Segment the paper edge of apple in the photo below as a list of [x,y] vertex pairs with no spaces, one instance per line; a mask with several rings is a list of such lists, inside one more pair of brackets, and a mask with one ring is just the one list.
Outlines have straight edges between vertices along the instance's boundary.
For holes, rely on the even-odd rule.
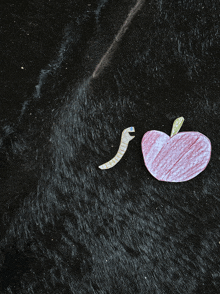
[[[211,158],[212,148],[211,142],[209,138],[203,134],[199,132],[195,131],[191,131],[179,132],[173,136],[172,137],[161,131],[155,130],[152,130],[148,131],[143,135],[141,143],[142,154],[143,156],[145,166],[150,174],[156,179],[161,182],[178,183],[186,182],[191,180],[196,177],[204,171],[207,167],[209,163]],[[162,133],[166,135],[171,139],[175,137],[176,135],[186,133],[194,133],[199,134],[205,137],[208,141],[210,145],[210,148],[209,157],[207,161],[207,163],[203,169],[197,174],[193,177],[189,179],[185,180],[177,181],[168,181],[159,179],[150,172],[147,167],[145,162],[145,158],[143,152],[143,142],[144,138],[147,133],[151,132],[154,131]]]

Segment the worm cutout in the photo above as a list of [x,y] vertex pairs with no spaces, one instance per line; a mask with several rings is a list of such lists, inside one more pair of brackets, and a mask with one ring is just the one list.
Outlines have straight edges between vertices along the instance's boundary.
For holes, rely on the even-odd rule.
[[131,132],[135,132],[135,131],[134,127],[131,127],[124,129],[122,133],[120,145],[117,153],[112,159],[104,164],[100,165],[99,168],[102,169],[107,169],[111,168],[117,164],[120,161],[127,149],[129,141],[131,141],[136,136],[132,136],[128,133]]

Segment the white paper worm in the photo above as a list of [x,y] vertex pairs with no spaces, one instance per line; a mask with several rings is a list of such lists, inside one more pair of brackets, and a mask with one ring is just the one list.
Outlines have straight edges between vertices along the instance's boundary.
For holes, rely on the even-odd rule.
[[112,159],[104,164],[100,165],[99,168],[102,169],[107,169],[111,168],[117,164],[120,161],[127,149],[129,141],[130,141],[136,136],[132,136],[128,133],[131,132],[135,132],[135,131],[134,127],[131,127],[124,129],[122,133],[120,145],[117,153]]

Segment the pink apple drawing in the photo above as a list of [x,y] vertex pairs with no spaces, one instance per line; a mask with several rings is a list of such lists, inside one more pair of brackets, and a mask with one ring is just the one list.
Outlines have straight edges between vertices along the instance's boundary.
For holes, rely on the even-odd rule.
[[211,142],[206,136],[198,132],[179,132],[185,118],[181,117],[174,121],[171,136],[156,130],[146,132],[142,139],[142,149],[145,165],[150,173],[157,179],[160,181],[171,182],[182,182],[187,181],[195,177],[205,169],[209,162],[211,155]]

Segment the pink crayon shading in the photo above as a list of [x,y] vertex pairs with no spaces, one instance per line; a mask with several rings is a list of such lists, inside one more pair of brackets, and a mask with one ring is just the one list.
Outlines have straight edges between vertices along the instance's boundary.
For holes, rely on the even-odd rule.
[[161,181],[172,182],[182,182],[187,181],[195,177],[205,169],[211,157],[211,141],[205,136],[198,132],[181,132],[172,137],[170,137],[165,133],[158,131],[150,131],[144,134],[142,141],[142,151],[145,164],[149,172],[157,179]]

